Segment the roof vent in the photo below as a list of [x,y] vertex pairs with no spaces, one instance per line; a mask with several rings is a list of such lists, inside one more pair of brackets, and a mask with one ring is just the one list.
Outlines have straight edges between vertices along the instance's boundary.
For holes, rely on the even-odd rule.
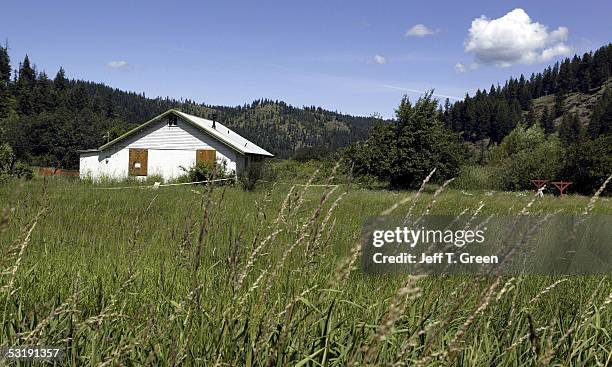
[[216,123],[217,113],[213,113],[211,114],[212,124],[212,128],[215,129],[216,129]]
[[168,126],[172,127],[173,126],[177,126],[177,116],[175,115],[170,115],[168,121]]

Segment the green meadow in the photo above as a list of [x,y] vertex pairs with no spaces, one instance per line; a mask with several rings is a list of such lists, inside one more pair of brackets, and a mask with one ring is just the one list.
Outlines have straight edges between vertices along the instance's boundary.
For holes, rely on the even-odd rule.
[[612,364],[612,283],[609,276],[525,276],[515,277],[465,276],[459,277],[369,276],[360,270],[359,238],[365,218],[382,212],[457,215],[479,211],[483,214],[552,213],[579,213],[612,214],[610,199],[575,196],[534,198],[532,192],[465,191],[426,184],[422,192],[369,190],[345,183],[334,186],[307,186],[306,181],[276,180],[248,193],[235,186],[175,186],[152,189],[129,188],[103,191],[102,186],[74,180],[38,178],[27,182],[10,181],[0,186],[0,316],[2,320],[0,346],[33,345],[62,346],[65,358],[55,364],[65,366],[192,366],[380,366],[519,366],[526,365],[605,366]]

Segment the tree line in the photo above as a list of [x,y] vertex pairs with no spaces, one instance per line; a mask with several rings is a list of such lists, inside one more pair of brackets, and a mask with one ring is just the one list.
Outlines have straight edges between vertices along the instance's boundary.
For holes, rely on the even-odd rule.
[[[546,68],[543,72],[534,73],[527,79],[523,74],[518,78],[511,78],[502,86],[491,85],[490,89],[477,90],[474,96],[467,94],[464,99],[453,104],[446,100],[443,111],[443,122],[448,128],[461,133],[465,140],[473,142],[489,138],[491,143],[498,143],[523,120],[526,124],[541,123],[548,134],[554,130],[553,120],[560,117],[565,113],[564,100],[567,94],[574,92],[590,93],[605,84],[612,75],[612,44],[608,44],[593,52],[588,52],[581,56],[575,55]],[[553,108],[547,108],[538,117],[534,110],[533,99],[555,94],[555,102]]]
[[13,71],[7,46],[0,46],[0,144],[10,146],[13,164],[18,161],[34,165],[68,168],[78,168],[78,150],[97,147],[172,107],[208,119],[214,111],[219,121],[281,158],[291,157],[297,150],[309,147],[322,147],[331,151],[365,137],[373,118],[347,115],[314,107],[297,108],[281,101],[261,99],[236,107],[208,105],[188,99],[148,98],[144,93],[126,92],[100,83],[70,79],[62,67],[52,79],[43,71],[39,71],[27,55]]
[[[367,182],[369,177],[388,184],[391,188],[415,188],[435,167],[436,173],[431,180],[439,182],[456,176],[455,186],[467,189],[524,190],[533,188],[529,180],[536,179],[572,181],[571,191],[586,194],[593,194],[612,173],[612,89],[608,86],[612,71],[612,45],[608,44],[594,52],[566,59],[527,80],[523,77],[509,79],[503,87],[494,86],[488,91],[478,90],[474,96],[452,104],[447,99],[442,107],[428,92],[413,105],[406,97],[401,101],[393,121],[380,121],[374,124],[367,139],[353,144],[344,150],[345,157],[350,163],[353,173]],[[595,106],[580,106],[591,110],[586,120],[564,106],[567,93],[577,92],[597,96]],[[555,93],[554,103],[544,105],[538,117],[535,113],[532,99]]]

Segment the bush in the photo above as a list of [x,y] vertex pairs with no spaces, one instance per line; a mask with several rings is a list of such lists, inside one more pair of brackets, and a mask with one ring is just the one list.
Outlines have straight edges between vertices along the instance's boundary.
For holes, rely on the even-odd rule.
[[239,176],[239,181],[242,187],[246,191],[253,191],[257,184],[264,174],[265,166],[265,161],[261,160],[262,161],[251,161],[247,166],[243,172]]
[[157,182],[164,183],[164,179],[162,175],[160,174],[151,174],[153,175],[148,175],[145,180],[146,184],[153,184]]
[[178,180],[185,182],[197,182],[206,181],[212,179],[218,179],[233,178],[233,172],[227,172],[227,163],[224,161],[221,163],[213,166],[209,164],[202,163],[198,163],[193,166],[188,168],[182,167],[180,168],[187,174]]
[[29,180],[33,178],[34,176],[32,168],[26,164],[21,162],[17,162],[14,167],[12,171],[12,173],[15,177],[24,179]]
[[9,174],[11,170],[13,164],[14,156],[12,148],[8,144],[4,143],[5,144],[0,144],[0,174]]
[[12,149],[10,145],[5,143],[0,145],[0,181],[4,181],[11,176],[28,180],[33,178],[33,172],[31,168],[27,165],[21,162],[15,160],[15,156]]
[[345,150],[346,156],[356,175],[371,175],[382,181],[387,181],[393,188],[415,188],[419,186],[424,178],[435,168],[436,172],[433,181],[439,181],[458,175],[459,165],[465,158],[465,148],[461,142],[458,134],[452,132],[444,127],[440,120],[440,115],[438,111],[438,101],[432,97],[433,92],[428,92],[419,98],[413,106],[407,97],[403,98],[396,112],[397,119],[391,124],[386,122],[380,122],[374,125],[367,140],[357,143]]
[[[582,144],[573,144],[567,150],[567,155],[564,166],[558,178],[567,181],[572,181],[571,190],[586,195],[591,195],[598,190],[612,172],[612,135],[609,134],[593,140],[587,140],[580,143]],[[612,184],[608,184],[602,195],[610,195],[612,192]]]
[[494,180],[501,189],[512,190],[524,190],[533,188],[530,179],[542,179],[551,180],[557,178],[563,166],[564,150],[557,136],[553,135],[546,137],[541,127],[536,125],[526,129],[523,125],[519,125],[509,135],[505,137],[499,145],[491,149],[489,157],[493,169]]
[[306,161],[315,160],[319,161],[322,160],[330,154],[330,150],[324,147],[315,146],[313,147],[303,147],[296,149],[292,157],[295,161]]
[[452,187],[465,190],[484,190],[488,189],[495,190],[499,190],[499,180],[496,179],[496,170],[492,167],[488,166],[470,165],[461,168],[460,173],[456,180],[452,182]]

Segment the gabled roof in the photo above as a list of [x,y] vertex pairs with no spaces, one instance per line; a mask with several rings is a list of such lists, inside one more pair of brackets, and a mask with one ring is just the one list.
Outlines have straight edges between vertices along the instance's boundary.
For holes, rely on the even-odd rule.
[[171,109],[163,113],[131,130],[119,137],[105,144],[98,148],[99,152],[112,146],[157,122],[164,117],[170,114],[174,114],[201,131],[218,140],[241,154],[251,154],[272,157],[274,155],[270,153],[216,121],[215,124],[216,128],[212,127],[213,121],[184,113],[175,109]]

